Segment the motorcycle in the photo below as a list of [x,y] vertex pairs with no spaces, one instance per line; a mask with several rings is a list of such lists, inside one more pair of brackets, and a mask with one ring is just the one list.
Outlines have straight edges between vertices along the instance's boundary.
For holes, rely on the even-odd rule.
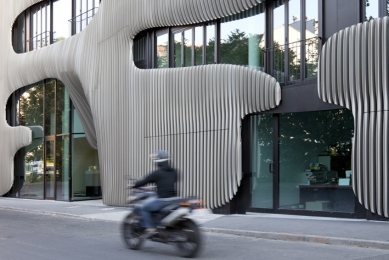
[[136,189],[131,188],[132,192],[128,202],[129,202],[130,213],[124,219],[121,226],[123,239],[128,248],[135,250],[139,250],[146,239],[157,242],[176,245],[181,255],[188,258],[193,257],[199,252],[201,237],[199,227],[190,217],[193,212],[197,210],[203,209],[203,202],[194,198],[173,198],[170,204],[159,211],[152,213],[152,219],[156,225],[156,232],[149,236],[145,236],[145,228],[142,227],[142,220],[140,210],[142,204],[158,197],[153,187],[141,187]]

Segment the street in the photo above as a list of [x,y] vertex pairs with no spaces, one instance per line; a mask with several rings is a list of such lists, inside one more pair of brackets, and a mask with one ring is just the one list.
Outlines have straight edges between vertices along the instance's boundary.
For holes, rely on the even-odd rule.
[[[121,240],[119,228],[121,223],[110,221],[90,220],[53,214],[45,214],[22,211],[0,209],[0,260],[11,260],[27,259],[31,260],[60,259],[180,259],[174,246],[155,243],[148,241],[144,244],[143,249],[139,251],[133,251],[126,248]],[[389,250],[383,250],[344,246],[345,247],[312,243],[279,241],[209,233],[203,232],[203,248],[198,256],[199,259],[313,259],[365,259],[389,259]]]

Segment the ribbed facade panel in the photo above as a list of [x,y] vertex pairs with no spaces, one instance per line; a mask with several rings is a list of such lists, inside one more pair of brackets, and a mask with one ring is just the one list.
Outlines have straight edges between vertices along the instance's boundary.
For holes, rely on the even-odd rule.
[[353,26],[339,32],[331,37],[323,47],[320,60],[318,84],[318,92],[321,99],[327,102],[344,106],[350,109],[354,116],[354,132],[352,160],[352,185],[359,202],[372,212],[389,217],[388,212],[389,199],[388,180],[389,173],[388,134],[389,123],[388,118],[388,104],[389,100],[388,91],[388,47],[389,18],[385,17]]
[[[12,92],[21,87],[48,78],[57,78],[64,82],[81,118],[89,143],[99,149],[100,170],[104,204],[125,206],[127,175],[140,178],[153,169],[147,155],[158,149],[169,149],[172,154],[172,162],[180,171],[179,193],[183,196],[197,195],[205,199],[210,207],[221,206],[230,200],[237,191],[241,178],[241,120],[247,114],[268,110],[277,106],[281,100],[280,87],[276,80],[264,73],[240,66],[226,65],[209,65],[186,68],[142,70],[135,67],[132,56],[132,39],[138,32],[152,27],[171,26],[197,23],[211,20],[243,11],[261,2],[260,0],[223,0],[218,1],[200,0],[155,0],[141,1],[103,0],[96,15],[86,29],[74,36],[50,46],[24,54],[15,54],[12,49],[9,31],[16,16],[36,1],[23,0],[15,1],[0,0],[2,17],[1,60],[0,95],[4,103]],[[4,121],[0,125],[0,134],[2,138],[0,153],[1,167],[0,172],[2,195],[12,186],[12,157],[17,150],[31,142],[31,134],[25,127],[11,128]],[[9,9],[14,9],[13,13],[8,14]]]

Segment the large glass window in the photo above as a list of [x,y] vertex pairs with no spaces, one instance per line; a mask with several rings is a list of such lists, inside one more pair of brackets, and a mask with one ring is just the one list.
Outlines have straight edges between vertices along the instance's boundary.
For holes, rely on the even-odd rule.
[[301,209],[319,211],[344,212],[354,212],[354,194],[350,183],[351,161],[351,153],[353,133],[353,117],[350,110],[345,109],[339,110],[281,114],[279,121],[279,207],[285,209]]
[[285,83],[285,25],[284,27],[285,22],[284,19],[285,15],[285,11],[284,0],[275,1],[275,7],[273,11],[273,52],[274,56],[273,75],[280,83]]
[[[17,155],[24,159],[25,174],[19,172],[14,176],[23,176],[24,181],[19,190],[15,190],[15,194],[19,193],[20,197],[45,199],[70,200],[71,198],[82,199],[101,197],[100,177],[98,173],[98,160],[97,151],[88,144],[80,119],[70,100],[69,94],[64,84],[60,80],[51,79],[26,87],[27,91],[19,97],[18,110],[18,121],[20,125],[31,127],[33,139],[32,144],[19,150]],[[70,195],[71,185],[75,187]]]
[[265,24],[265,18],[263,5],[261,5],[256,8],[239,16],[234,15],[226,18],[223,18],[220,25],[220,62],[222,63],[248,66],[260,70],[264,70],[264,46]]

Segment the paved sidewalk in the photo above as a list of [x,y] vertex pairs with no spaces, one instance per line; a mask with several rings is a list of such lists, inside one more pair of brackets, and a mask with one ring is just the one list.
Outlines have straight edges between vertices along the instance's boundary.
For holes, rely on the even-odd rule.
[[[331,244],[338,245],[376,248],[389,250],[389,222],[348,219],[313,217],[270,214],[263,214],[249,213],[245,215],[226,215],[206,214],[201,216],[197,216],[195,220],[199,223],[204,231],[218,233],[278,240],[291,241],[296,241]],[[81,218],[120,222],[128,212],[128,208],[118,207],[112,207],[104,205],[101,200],[70,202],[5,198],[0,197],[0,209],[16,210],[34,212],[41,214],[53,214]]]

